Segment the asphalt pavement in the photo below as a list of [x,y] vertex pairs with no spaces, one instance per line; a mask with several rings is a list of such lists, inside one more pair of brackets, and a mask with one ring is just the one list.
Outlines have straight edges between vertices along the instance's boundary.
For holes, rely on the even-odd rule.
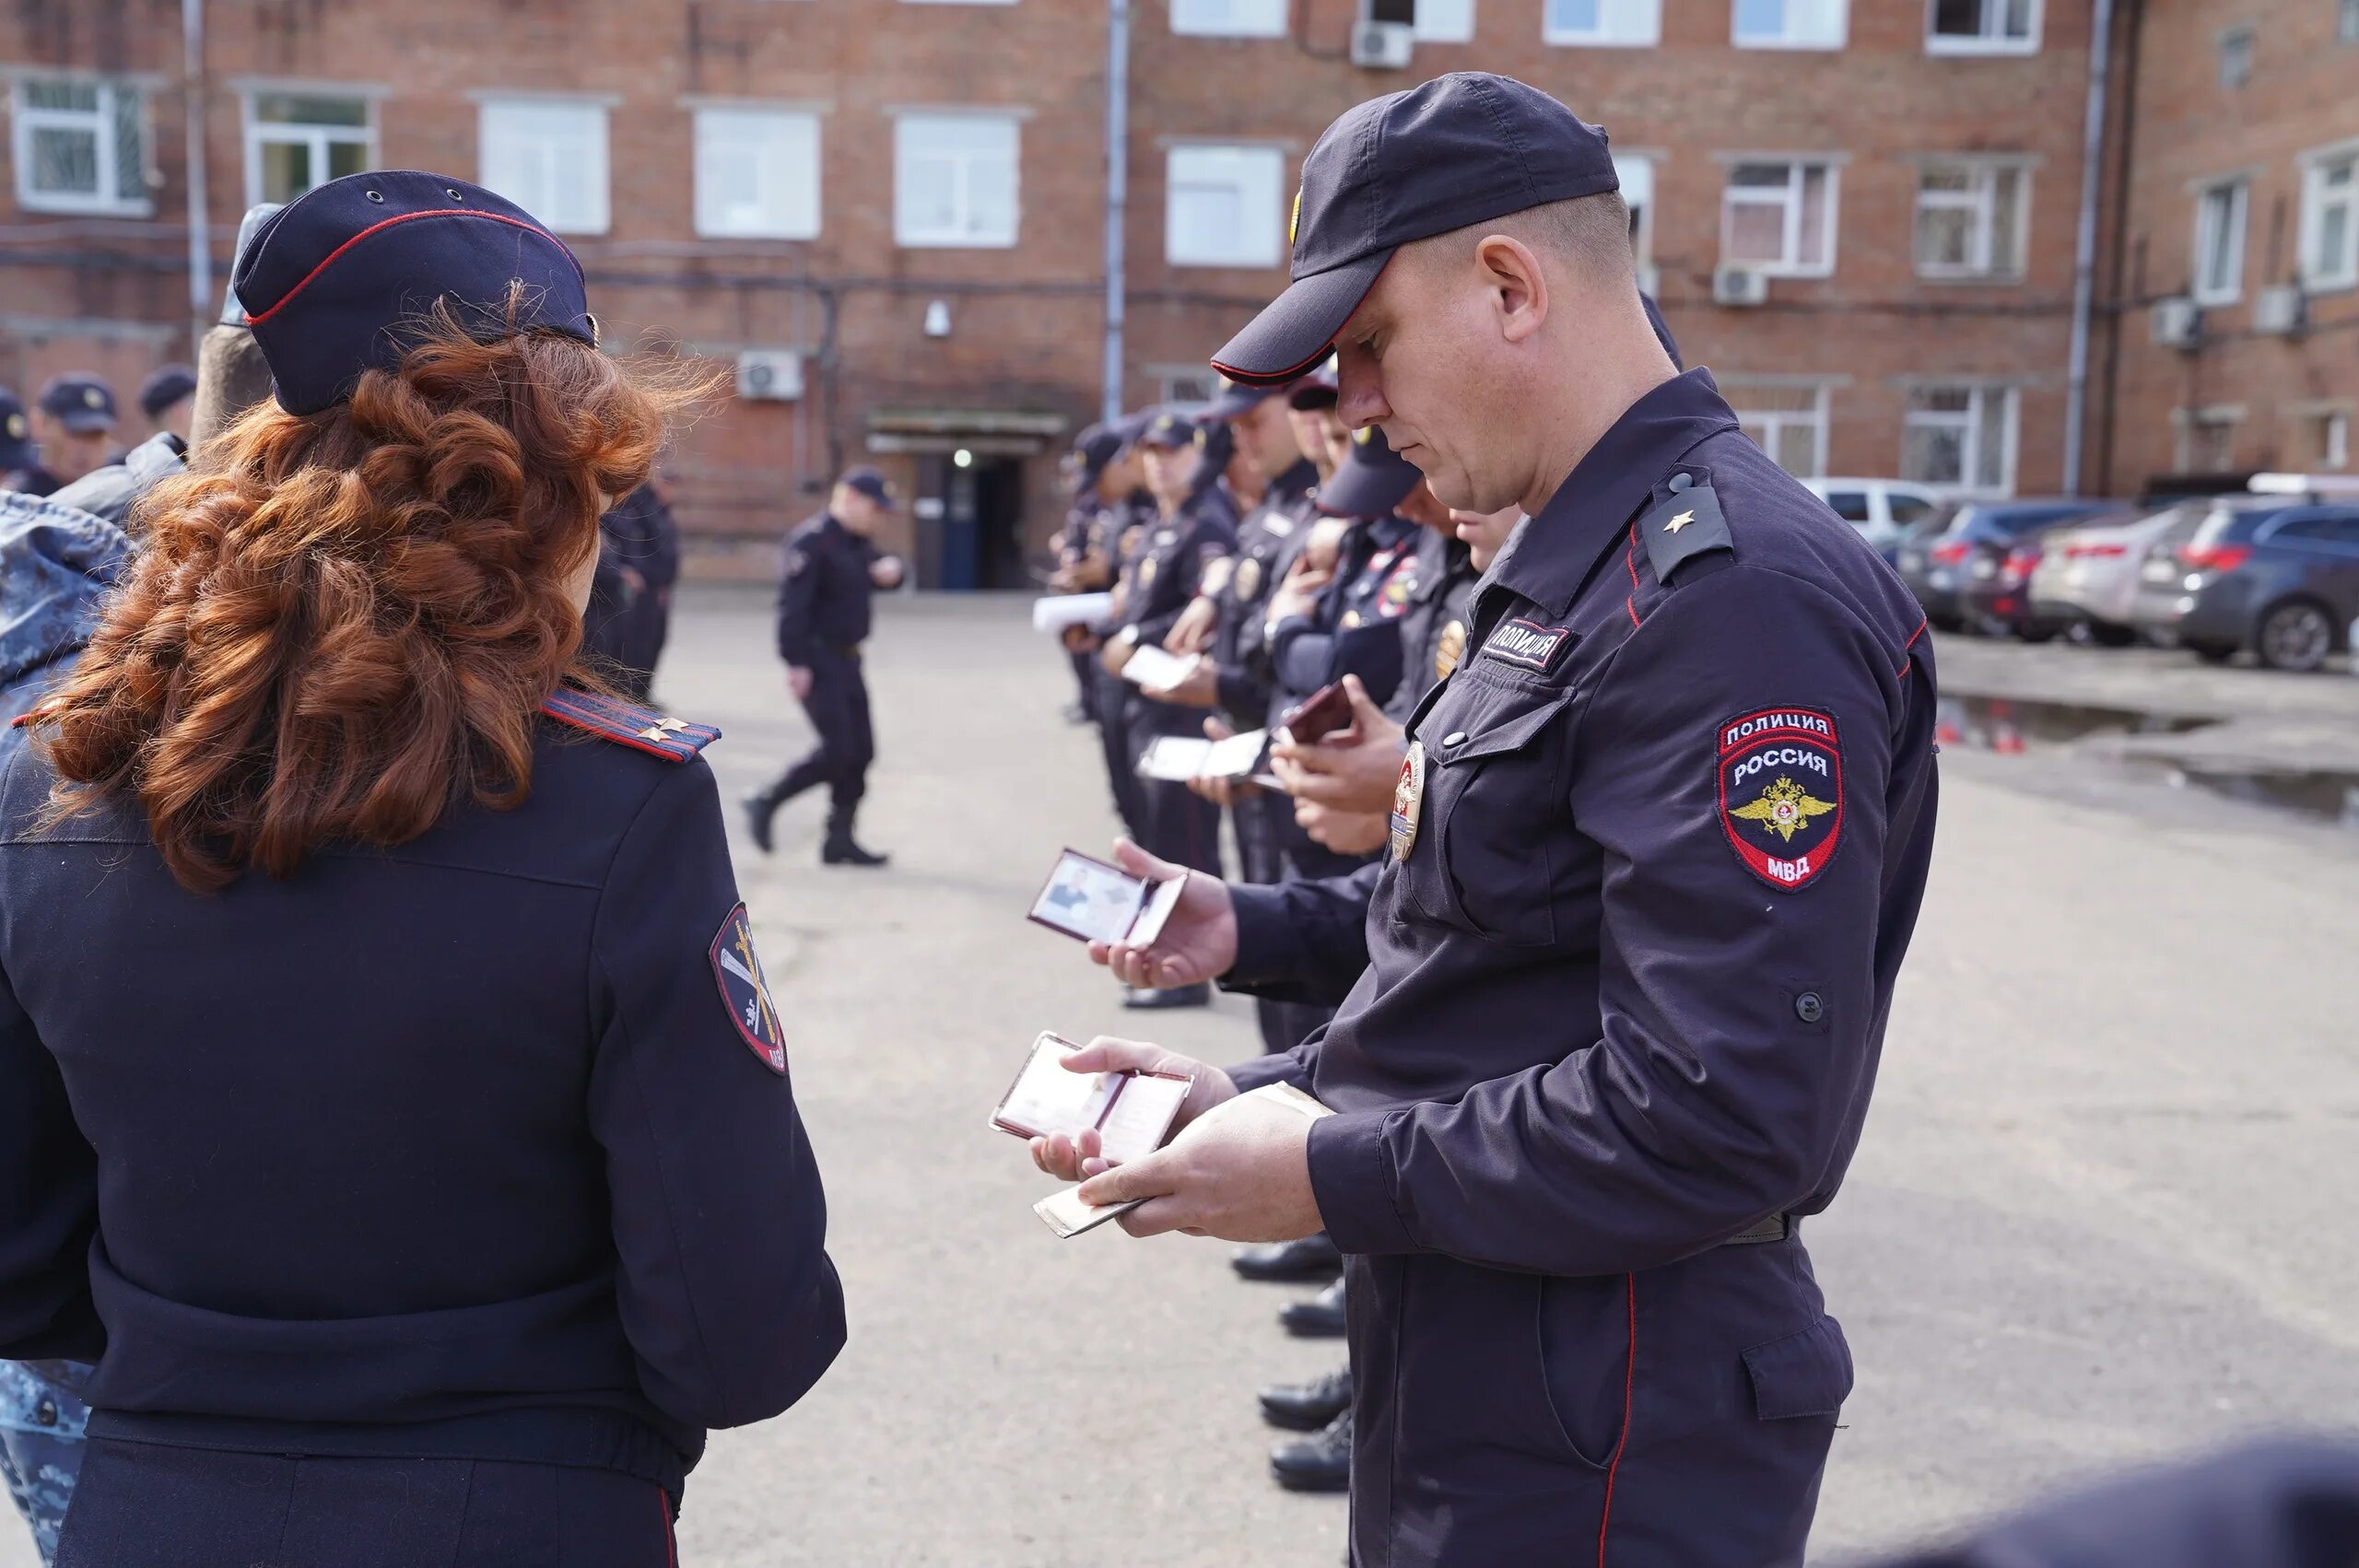
[[[2073,1479],[2276,1426],[2350,1422],[2359,1400],[2359,1262],[2350,1210],[2359,1181],[2359,1033],[2351,1026],[2359,835],[2102,765],[2075,745],[2009,753],[1954,743],[1945,753],[1940,839],[1930,897],[1895,1005],[1874,1108],[1846,1191],[1804,1234],[1860,1367],[1819,1510],[1817,1559],[1846,1562],[1966,1522]],[[1293,1292],[1234,1281],[1221,1244],[1103,1232],[1061,1243],[1028,1211],[1050,1185],[986,1118],[1036,1032],[1122,1032],[1134,1023],[1077,946],[1023,919],[1058,848],[1102,848],[1114,830],[1093,734],[1060,719],[1072,680],[1017,599],[921,597],[887,603],[869,655],[881,750],[862,835],[895,858],[882,873],[820,868],[821,802],[789,806],[773,859],[738,842],[738,871],[791,1038],[792,1074],[830,1190],[830,1243],[849,1292],[851,1342],[829,1377],[783,1419],[716,1437],[689,1486],[679,1561],[700,1568],[1337,1564],[1341,1502],[1280,1493],[1267,1481],[1254,1386],[1326,1370],[1338,1350],[1284,1339],[1273,1313]],[[798,753],[810,733],[786,696],[759,595],[709,590],[687,595],[656,689],[673,711],[725,731],[708,755],[733,799]],[[1219,1061],[1255,1048],[1248,1006],[1227,998],[1209,1012],[1153,1016],[1153,1037]],[[19,1536],[0,1531],[0,1568],[30,1562]]]

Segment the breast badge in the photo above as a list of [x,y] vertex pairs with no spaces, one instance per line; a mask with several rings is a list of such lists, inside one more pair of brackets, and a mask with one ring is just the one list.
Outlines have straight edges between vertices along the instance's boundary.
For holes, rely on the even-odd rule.
[[1389,823],[1391,850],[1396,861],[1405,861],[1413,851],[1417,837],[1426,778],[1425,754],[1421,742],[1412,741],[1404,756]]

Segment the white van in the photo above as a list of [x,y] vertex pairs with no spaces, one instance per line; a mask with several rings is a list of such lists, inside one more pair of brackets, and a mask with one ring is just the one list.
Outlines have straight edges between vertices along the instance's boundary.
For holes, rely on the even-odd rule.
[[1908,527],[1937,509],[1946,497],[1931,487],[1908,482],[1876,478],[1809,478],[1802,482],[1828,504],[1839,517],[1853,524],[1872,546],[1890,562]]

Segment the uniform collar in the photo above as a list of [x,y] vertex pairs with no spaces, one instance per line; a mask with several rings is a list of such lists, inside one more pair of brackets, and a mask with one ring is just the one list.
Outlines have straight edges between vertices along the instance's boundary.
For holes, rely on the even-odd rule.
[[1263,507],[1274,509],[1287,509],[1298,505],[1318,484],[1318,470],[1306,456],[1300,459],[1270,485],[1263,497]]
[[1523,523],[1495,568],[1491,580],[1556,614],[1567,609],[1595,564],[1668,469],[1705,439],[1740,427],[1707,370],[1697,368],[1661,383],[1631,405],[1580,461],[1541,511]]

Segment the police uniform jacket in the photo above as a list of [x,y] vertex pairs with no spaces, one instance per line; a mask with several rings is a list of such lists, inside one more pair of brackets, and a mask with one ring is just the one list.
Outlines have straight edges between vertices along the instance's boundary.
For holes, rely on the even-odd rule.
[[1348,673],[1358,675],[1374,701],[1383,705],[1401,685],[1404,663],[1400,624],[1418,583],[1421,565],[1419,539],[1429,531],[1396,515],[1353,523],[1341,545],[1334,578],[1320,594],[1315,616],[1290,616],[1270,631],[1278,699],[1289,705]]
[[1196,596],[1207,567],[1233,552],[1237,540],[1233,506],[1217,487],[1208,489],[1170,518],[1151,521],[1143,532],[1136,560],[1129,575],[1130,591],[1121,614],[1138,644],[1160,646],[1185,608]]
[[[1324,1225],[1347,1257],[1356,1386],[1355,1560],[1390,1565],[1514,1561],[1614,1528],[1683,1563],[1759,1563],[1809,1495],[1851,1372],[1848,1350],[1820,1298],[1789,1218],[1825,1208],[1857,1144],[1897,971],[1923,891],[1934,821],[1933,684],[1921,612],[1874,552],[1743,436],[1706,372],[1672,378],[1625,412],[1475,590],[1467,654],[1412,720],[1413,750],[1366,928],[1369,965],[1323,1036],[1232,1071],[1239,1088],[1294,1081],[1340,1113],[1313,1127],[1309,1168]],[[1791,1419],[1812,1432],[1779,1447],[1774,1423]],[[1776,1245],[1726,1246],[1766,1230]]]
[[868,570],[880,556],[873,543],[854,533],[825,511],[792,531],[787,540],[777,609],[777,645],[780,658],[792,667],[807,668],[827,654],[850,659],[871,633],[874,584]]
[[731,872],[715,780],[697,751],[716,732],[621,704],[560,692],[539,728],[529,801],[504,813],[462,802],[425,836],[395,848],[325,848],[284,882],[252,873],[216,895],[187,892],[169,877],[135,803],[115,801],[44,831],[37,822],[53,778],[31,747],[17,746],[0,772],[0,1356],[97,1359],[91,1435],[264,1453],[431,1456],[599,1467],[641,1476],[677,1496],[710,1428],[763,1421],[794,1403],[828,1365],[845,1338],[840,1286],[824,1248],[824,1194],[787,1074],[792,1028],[769,995]]
[[1314,514],[1309,497],[1317,480],[1317,469],[1305,458],[1271,484],[1262,501],[1238,526],[1235,552],[1215,594],[1219,618],[1212,653],[1216,665],[1219,706],[1249,726],[1260,724],[1270,702],[1270,673],[1266,659],[1260,656],[1264,637],[1263,616],[1266,602]]
[[1417,542],[1417,564],[1399,627],[1405,666],[1403,677],[1384,709],[1397,722],[1404,722],[1429,688],[1450,674],[1465,652],[1468,608],[1478,575],[1473,568],[1470,548],[1452,534],[1427,530]]

